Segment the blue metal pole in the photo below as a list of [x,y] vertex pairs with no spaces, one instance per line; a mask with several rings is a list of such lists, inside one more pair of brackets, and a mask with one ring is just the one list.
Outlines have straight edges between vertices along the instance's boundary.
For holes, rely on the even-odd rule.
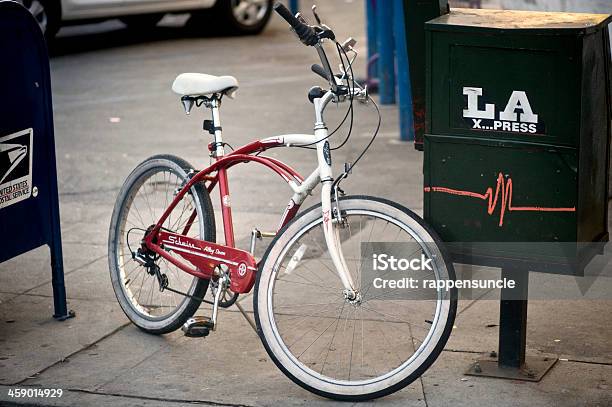
[[289,0],[289,8],[292,14],[296,14],[299,10],[299,0]]
[[[373,57],[377,52],[377,41],[376,8],[376,4],[377,0],[366,0],[366,16],[367,38],[367,46],[368,66]],[[373,63],[368,73],[368,79],[378,77],[377,63]]]
[[413,141],[415,136],[414,129],[412,94],[406,37],[406,33],[404,9],[404,0],[393,0],[393,24],[397,65],[397,78],[399,105],[400,140],[404,141]]
[[395,73],[394,54],[393,23],[393,5],[391,1],[382,1],[378,0],[376,4],[377,47],[379,55],[378,63],[380,104],[386,105],[395,103]]

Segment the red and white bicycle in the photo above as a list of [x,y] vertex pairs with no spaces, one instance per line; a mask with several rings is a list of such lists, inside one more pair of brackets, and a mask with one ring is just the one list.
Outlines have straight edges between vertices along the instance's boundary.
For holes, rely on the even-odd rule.
[[[204,128],[214,136],[209,148],[214,163],[200,172],[180,158],[168,155],[154,156],[144,161],[130,174],[121,189],[112,216],[109,238],[109,264],[113,287],[123,311],[134,324],[148,333],[165,334],[182,327],[188,336],[206,336],[217,327],[218,307],[240,306],[235,298],[253,289],[255,323],[251,321],[272,360],[293,381],[316,394],[341,400],[364,400],[382,396],[401,389],[416,379],[434,362],[444,346],[452,328],[456,310],[456,291],[439,290],[433,298],[398,300],[364,286],[362,272],[364,242],[406,242],[417,246],[419,253],[431,263],[431,278],[438,280],[455,279],[454,270],[434,232],[415,213],[392,201],[364,196],[345,196],[339,186],[368,148],[336,179],[332,174],[330,138],[323,113],[329,102],[349,104],[346,115],[352,126],[353,100],[368,102],[378,109],[367,93],[353,79],[351,67],[356,55],[353,40],[339,45],[332,30],[322,24],[313,7],[317,25],[308,25],[301,16],[294,16],[280,3],[274,9],[291,25],[303,44],[315,47],[322,62],[312,70],[330,82],[328,91],[315,86],[308,92],[315,111],[314,134],[287,134],[255,141],[226,154],[219,113],[222,97],[233,97],[239,84],[232,76],[217,77],[201,74],[178,75],[172,89],[180,94],[187,114],[194,105],[212,109],[212,120],[204,121]],[[293,191],[276,233],[267,234],[254,230],[249,251],[235,248],[227,170],[240,163],[259,163],[278,174]],[[317,167],[306,179],[281,161],[260,154],[275,147],[300,147],[316,149]],[[216,243],[214,212],[209,193],[219,187],[225,244]],[[341,62],[342,74],[333,74],[322,42],[334,42]],[[317,185],[321,184],[321,203],[298,213],[300,206]],[[274,237],[262,259],[253,258],[256,240],[266,236]],[[213,305],[211,318],[191,318],[203,301]],[[210,285],[213,300],[204,299]]]

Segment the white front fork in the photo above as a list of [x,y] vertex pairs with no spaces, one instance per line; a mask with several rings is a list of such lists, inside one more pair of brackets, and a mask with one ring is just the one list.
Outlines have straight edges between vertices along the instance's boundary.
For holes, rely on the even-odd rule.
[[[320,177],[322,185],[321,194],[323,225],[324,235],[331,259],[346,291],[345,292],[349,299],[355,299],[357,292],[356,288],[343,255],[339,233],[339,224],[333,221],[332,201],[331,199],[333,178],[332,177],[332,169],[327,160],[330,160],[329,151],[324,152],[326,141],[317,143],[317,151],[319,166]],[[315,140],[323,140],[327,135],[327,129],[323,128],[315,130]]]

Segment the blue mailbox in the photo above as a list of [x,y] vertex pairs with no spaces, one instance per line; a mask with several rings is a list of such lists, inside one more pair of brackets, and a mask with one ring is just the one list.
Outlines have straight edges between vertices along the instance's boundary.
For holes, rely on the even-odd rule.
[[52,281],[54,296],[54,318],[63,320],[75,314],[67,310],[64,280],[59,211],[51,92],[48,54],[44,37],[36,21],[24,7],[12,1],[0,1],[0,202],[0,262],[4,261],[43,245],[49,245],[51,254]]

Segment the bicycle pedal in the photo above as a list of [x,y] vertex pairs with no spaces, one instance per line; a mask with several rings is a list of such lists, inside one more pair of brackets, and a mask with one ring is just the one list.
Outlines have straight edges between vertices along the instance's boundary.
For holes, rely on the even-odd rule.
[[201,317],[193,317],[186,321],[183,325],[181,329],[186,337],[205,337],[209,335],[211,330],[215,326],[209,318]]

